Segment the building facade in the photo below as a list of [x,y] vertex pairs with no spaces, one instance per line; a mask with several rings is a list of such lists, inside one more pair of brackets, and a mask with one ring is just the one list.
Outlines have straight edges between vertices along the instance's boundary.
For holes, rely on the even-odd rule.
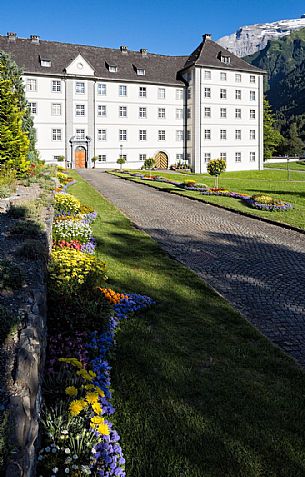
[[118,50],[45,41],[36,36],[26,39],[17,38],[15,34],[9,33],[5,36],[0,36],[0,49],[10,54],[19,66],[23,67],[26,95],[32,113],[37,134],[37,148],[45,162],[55,163],[61,155],[71,167],[115,168],[118,157],[126,158],[126,167],[133,169],[140,168],[147,157],[154,157],[158,168],[166,168],[178,162],[188,162],[194,172],[205,172],[207,163],[211,159],[221,157],[227,160],[227,170],[239,170],[260,169],[263,161],[263,72],[230,53],[212,41],[209,35],[204,35],[201,44],[189,57],[155,55],[142,48],[139,52],[130,51],[123,45]]

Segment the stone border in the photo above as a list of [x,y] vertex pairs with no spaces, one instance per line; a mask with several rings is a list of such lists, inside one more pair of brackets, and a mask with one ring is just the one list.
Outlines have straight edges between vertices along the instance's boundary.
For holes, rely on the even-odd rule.
[[[6,468],[5,477],[31,477],[35,476],[36,460],[36,449],[39,433],[39,428],[41,401],[41,393],[47,337],[46,327],[47,309],[47,288],[46,284],[47,274],[46,264],[41,261],[41,266],[37,281],[37,287],[29,291],[28,301],[20,308],[20,312],[25,318],[25,326],[18,332],[15,356],[15,363],[13,373],[14,391],[10,397],[10,407],[9,405],[11,435],[10,442],[13,450],[9,456]],[[45,245],[50,253],[53,216],[53,208],[45,208],[45,214],[44,222],[46,227],[45,236]],[[14,197],[9,202],[8,211],[11,204],[16,202]],[[18,196],[19,200],[24,200],[27,198]]]
[[165,189],[159,188],[150,183],[146,183],[137,181],[130,177],[123,177],[119,176],[115,173],[109,172],[107,170],[107,173],[114,176],[124,180],[128,180],[135,183],[144,185],[145,186],[153,188],[159,191],[169,193],[173,193],[181,197],[203,203],[210,206],[222,209],[227,210],[236,214],[255,219],[274,225],[290,230],[305,234],[305,230],[282,222],[278,222],[264,217],[260,217],[256,215],[247,212],[239,211],[230,207],[211,203],[204,200],[200,200],[197,198],[184,195],[179,191],[174,189]]

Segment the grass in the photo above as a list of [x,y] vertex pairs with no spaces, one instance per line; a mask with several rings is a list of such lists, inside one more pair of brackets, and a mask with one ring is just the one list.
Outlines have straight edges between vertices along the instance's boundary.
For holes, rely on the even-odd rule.
[[114,391],[114,403],[117,409],[115,420],[125,455],[128,477],[300,477],[305,475],[305,401],[305,375],[290,359],[274,347],[226,302],[205,285],[195,274],[167,256],[149,236],[133,227],[129,220],[73,171],[72,175],[79,181],[68,190],[86,204],[95,208],[99,215],[94,227],[94,234],[97,240],[97,255],[107,263],[110,286],[118,290],[147,294],[158,302],[148,311],[125,322],[118,333],[116,353],[113,358],[112,383]]
[[[275,163],[265,163],[264,166],[265,169],[283,169],[287,171],[287,161],[283,162]],[[301,171],[305,171],[305,161],[295,162],[293,162],[289,161],[289,169],[292,170]]]
[[[204,196],[198,192],[186,191],[180,189],[174,186],[170,186],[161,182],[150,182],[133,177],[129,177],[125,174],[121,177],[128,178],[133,181],[152,185],[157,188],[170,190],[173,193],[184,196],[195,198],[206,203],[219,205],[225,208],[242,212],[255,216],[261,217],[298,228],[305,229],[305,176],[302,172],[290,171],[291,180],[287,181],[287,172],[278,170],[265,170],[261,171],[252,171],[230,172],[225,173],[220,176],[219,186],[230,190],[251,195],[262,192],[277,198],[280,198],[293,204],[293,209],[288,211],[261,211],[247,206],[243,201],[228,197],[212,196]],[[206,174],[184,174],[155,171],[151,175],[157,175],[179,181],[183,182],[188,179],[195,180],[200,183],[204,183],[210,186],[214,186],[214,178]],[[117,172],[116,175],[121,176]]]

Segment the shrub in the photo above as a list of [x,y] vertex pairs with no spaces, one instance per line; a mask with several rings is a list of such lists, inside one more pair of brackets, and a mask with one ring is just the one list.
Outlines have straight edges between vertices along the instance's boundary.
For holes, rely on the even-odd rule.
[[215,187],[218,188],[218,178],[220,174],[226,170],[226,161],[223,159],[213,159],[215,160],[210,160],[207,165],[207,171],[210,175],[215,177]]
[[60,194],[55,194],[55,207],[56,211],[71,214],[76,214],[80,212],[81,204],[79,200],[72,195],[70,194],[64,194],[58,193]]
[[146,170],[150,170],[154,168],[155,166],[155,162],[154,158],[147,158],[146,160],[145,158],[144,165],[144,169]]
[[8,168],[4,168],[0,170],[0,198],[3,198],[8,197],[14,193],[16,189],[16,172],[12,169]]
[[57,242],[63,240],[69,242],[73,240],[76,240],[82,244],[87,243],[90,239],[92,235],[92,231],[91,226],[87,224],[80,221],[74,220],[63,220],[58,222],[53,225],[53,240]]
[[71,178],[67,175],[61,172],[57,172],[57,178],[61,184],[66,184],[71,181]]
[[68,295],[81,293],[82,290],[86,291],[102,284],[106,280],[105,269],[105,263],[96,258],[95,256],[83,253],[77,250],[71,249],[54,250],[51,255],[51,260],[49,266],[49,270],[50,284],[54,291],[61,295],[69,294]]

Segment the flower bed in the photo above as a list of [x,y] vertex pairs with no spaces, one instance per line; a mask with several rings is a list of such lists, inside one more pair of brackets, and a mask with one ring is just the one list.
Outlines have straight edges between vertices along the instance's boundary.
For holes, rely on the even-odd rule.
[[[111,421],[111,417],[115,411],[111,403],[109,354],[115,343],[115,332],[120,322],[132,314],[151,306],[154,302],[148,297],[135,294],[118,293],[104,286],[106,278],[104,263],[94,256],[94,250],[88,250],[89,242],[82,244],[79,239],[56,240],[49,265],[49,341],[46,365],[46,376],[44,389],[45,405],[42,421],[43,435],[38,460],[38,476],[50,477],[69,475],[76,477],[91,475],[103,477],[125,476],[125,462],[119,442],[120,438]],[[75,202],[70,196],[56,201],[57,213],[54,226],[56,230],[64,225],[72,228],[85,220],[91,222],[97,217],[93,210]],[[70,218],[58,221],[59,214]],[[59,209],[63,203],[65,210]],[[66,205],[71,202],[71,209]]]
[[209,195],[224,196],[242,200],[248,205],[253,208],[266,211],[286,211],[293,208],[292,204],[285,202],[280,199],[273,198],[273,197],[262,194],[256,194],[252,196],[245,194],[234,192],[224,189],[215,189],[211,188],[201,193],[205,195]]

